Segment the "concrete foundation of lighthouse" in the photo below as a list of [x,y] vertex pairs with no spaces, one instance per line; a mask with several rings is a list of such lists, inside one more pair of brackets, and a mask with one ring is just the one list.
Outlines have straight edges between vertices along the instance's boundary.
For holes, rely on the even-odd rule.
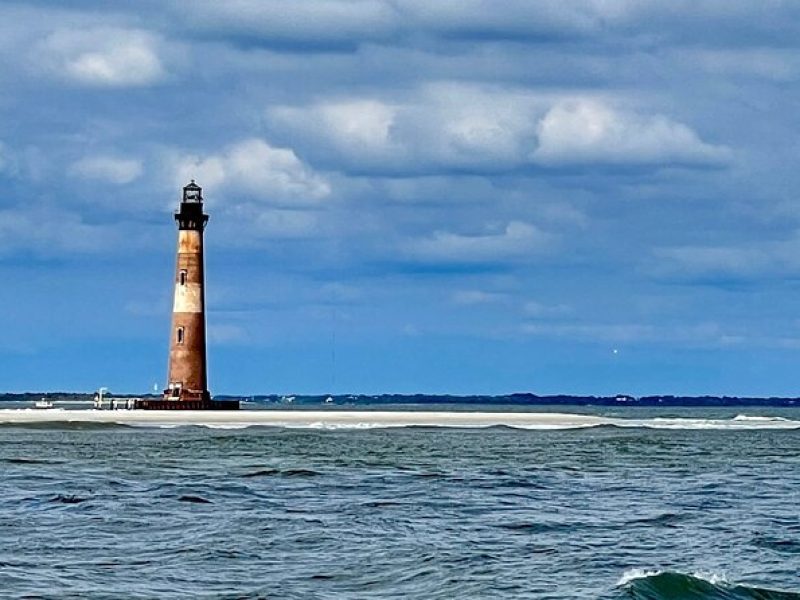
[[193,181],[184,188],[179,210],[175,214],[175,219],[178,224],[178,243],[167,384],[161,399],[142,399],[136,402],[136,408],[163,410],[227,410],[240,408],[238,401],[213,400],[208,390],[207,374],[204,263],[204,231],[209,217],[204,213],[203,206],[202,189]]

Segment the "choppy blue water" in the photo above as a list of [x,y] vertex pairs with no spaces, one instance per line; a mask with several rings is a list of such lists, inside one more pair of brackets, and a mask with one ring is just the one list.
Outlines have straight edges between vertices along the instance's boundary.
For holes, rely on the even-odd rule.
[[[408,428],[335,431],[265,428],[227,430],[198,427],[156,428],[60,424],[43,426],[0,426],[0,596],[47,598],[513,598],[725,598],[800,599],[800,430],[707,430],[598,428],[554,431],[491,429]],[[769,415],[800,420],[799,409],[774,409]],[[703,416],[703,411],[672,409],[668,416]]]

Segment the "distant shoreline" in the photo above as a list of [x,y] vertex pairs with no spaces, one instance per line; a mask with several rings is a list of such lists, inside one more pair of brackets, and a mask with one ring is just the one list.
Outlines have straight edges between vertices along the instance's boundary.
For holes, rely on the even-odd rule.
[[[285,395],[273,394],[238,396],[221,394],[213,396],[218,399],[236,399],[246,403],[269,405],[282,405],[311,406],[331,404],[339,406],[445,405],[522,406],[577,406],[684,407],[800,407],[800,398],[764,397],[654,395],[637,397],[626,395],[606,396],[556,395],[538,395],[530,393],[515,393],[504,395],[462,395],[390,394],[372,395],[350,394],[328,395]],[[81,403],[93,401],[94,393],[44,392],[0,394],[0,402],[33,402],[42,398],[52,401]],[[161,395],[110,394],[116,398],[155,398]]]

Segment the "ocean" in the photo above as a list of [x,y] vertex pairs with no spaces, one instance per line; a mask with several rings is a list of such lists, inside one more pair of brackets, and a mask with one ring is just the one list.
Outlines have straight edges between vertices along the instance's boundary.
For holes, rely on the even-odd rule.
[[631,422],[631,426],[603,424],[578,428],[452,427],[445,418],[439,426],[380,426],[367,418],[360,425],[256,426],[246,427],[72,422],[0,423],[0,598],[204,598],[391,599],[516,598],[557,599],[800,599],[800,408],[649,409],[559,406],[555,409]]

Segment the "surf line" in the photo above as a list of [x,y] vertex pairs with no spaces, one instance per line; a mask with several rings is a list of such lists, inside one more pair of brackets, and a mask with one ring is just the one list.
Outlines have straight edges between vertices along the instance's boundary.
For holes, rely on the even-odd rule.
[[202,425],[224,427],[268,426],[292,428],[336,429],[356,429],[402,427],[479,428],[503,426],[511,428],[542,430],[574,429],[612,426],[624,428],[738,430],[767,429],[800,429],[800,421],[773,418],[721,419],[676,418],[628,419],[569,413],[433,411],[260,410],[224,411],[185,410],[181,411],[109,411],[52,409],[46,411],[30,409],[0,409],[0,423],[12,424],[53,423],[99,423],[156,426]]

